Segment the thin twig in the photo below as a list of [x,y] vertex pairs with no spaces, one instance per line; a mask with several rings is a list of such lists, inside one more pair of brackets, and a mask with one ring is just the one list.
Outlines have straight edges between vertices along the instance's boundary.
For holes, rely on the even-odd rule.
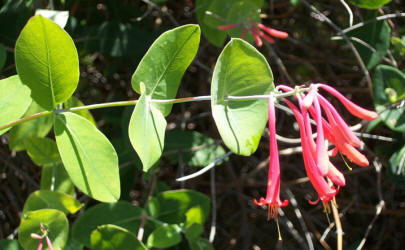
[[[148,194],[147,199],[144,205],[145,208],[149,203],[152,197],[156,184],[156,178],[154,174],[152,174],[150,182],[150,188]],[[144,232],[144,228],[147,217],[147,215],[145,214],[141,216],[141,222],[138,231],[137,237],[139,241],[142,241],[143,236]]]
[[349,6],[344,0],[340,0],[340,1],[347,11],[349,15],[349,26],[352,26],[353,24],[353,14]]
[[299,222],[303,231],[304,231],[305,237],[307,241],[308,247],[308,249],[313,250],[314,248],[310,233],[304,221],[300,210],[299,210],[297,202],[294,195],[290,189],[288,188],[286,188],[286,192],[289,198],[291,204],[294,208],[294,211]]
[[372,81],[369,73],[359,53],[353,44],[341,28],[340,28],[334,23],[326,16],[312,5],[310,4],[305,0],[300,1],[310,9],[316,13],[334,29],[336,30],[338,34],[342,36],[351,49],[355,57],[359,64],[368,84],[369,91],[372,91]]
[[232,154],[231,150],[230,152],[229,150],[226,154],[216,159],[211,163],[205,167],[198,171],[192,174],[176,179],[176,181],[182,182],[199,176],[203,174],[212,168],[216,166],[216,164],[217,164],[221,162],[226,158]]
[[353,30],[364,26],[365,25],[378,21],[394,18],[401,17],[405,17],[405,13],[396,13],[394,14],[389,14],[381,16],[376,17],[363,22],[358,23],[350,27],[343,30],[341,30],[345,33],[349,32]]
[[215,168],[212,168],[210,172],[210,180],[211,196],[212,208],[211,227],[209,237],[209,242],[212,243],[213,243],[215,238],[216,232],[216,215],[217,217],[216,210],[216,192],[215,173]]
[[342,250],[343,248],[343,232],[342,227],[338,210],[336,205],[335,198],[332,203],[332,211],[336,227],[337,239],[337,250]]

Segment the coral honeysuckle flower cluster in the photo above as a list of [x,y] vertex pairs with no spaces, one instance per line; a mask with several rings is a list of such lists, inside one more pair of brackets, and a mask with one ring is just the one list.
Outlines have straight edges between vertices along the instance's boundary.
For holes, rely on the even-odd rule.
[[[286,92],[295,92],[294,96],[299,106],[297,106],[287,99],[282,99],[293,112],[299,126],[304,165],[308,177],[311,183],[318,194],[318,199],[315,201],[308,201],[312,204],[317,204],[320,200],[323,204],[326,212],[330,213],[329,201],[333,201],[338,192],[340,187],[345,186],[345,177],[331,162],[329,158],[335,156],[338,152],[344,155],[352,162],[364,168],[369,165],[367,158],[356,149],[362,145],[362,141],[355,135],[332,104],[317,91],[321,88],[338,99],[352,115],[364,120],[371,121],[379,117],[376,112],[367,110],[353,103],[335,89],[325,84],[312,84],[305,96],[289,86],[279,85],[276,89]],[[269,115],[270,149],[270,156],[266,197],[254,202],[257,206],[263,206],[267,205],[268,211],[268,219],[273,218],[277,220],[277,211],[279,207],[288,206],[288,200],[280,201],[280,170],[276,137],[275,124],[275,110],[274,106],[275,98],[270,94],[268,108]],[[315,121],[317,135],[315,141],[313,136],[310,117]],[[334,145],[334,148],[328,151],[325,140]],[[327,180],[328,179],[334,184],[329,184]]]
[[266,41],[272,44],[276,42],[275,41],[274,38],[285,39],[288,37],[288,33],[271,28],[264,25],[263,24],[252,21],[248,18],[247,17],[246,22],[235,24],[217,26],[219,30],[229,30],[238,27],[242,27],[241,39],[245,40],[246,31],[248,31],[253,37],[257,46],[261,47],[263,43],[262,39],[261,38],[265,39]]

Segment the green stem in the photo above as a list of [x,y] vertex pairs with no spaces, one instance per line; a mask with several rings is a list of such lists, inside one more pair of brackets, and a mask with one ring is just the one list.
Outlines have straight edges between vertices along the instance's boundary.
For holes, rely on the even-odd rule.
[[[7,128],[17,125],[30,120],[55,113],[72,112],[82,110],[87,110],[103,108],[114,107],[126,106],[135,105],[138,100],[131,100],[129,101],[124,101],[112,102],[75,107],[68,109],[61,109],[53,111],[45,111],[28,116],[19,119],[6,124],[0,126],[0,131]],[[198,96],[196,97],[189,97],[173,99],[152,99],[151,102],[154,103],[163,103],[170,104],[190,102],[199,101],[210,101],[212,96]],[[268,99],[270,95],[253,95],[249,96],[226,96],[224,100],[247,100]],[[276,99],[284,98],[290,96],[309,90],[309,88],[300,88],[293,91],[274,95]]]

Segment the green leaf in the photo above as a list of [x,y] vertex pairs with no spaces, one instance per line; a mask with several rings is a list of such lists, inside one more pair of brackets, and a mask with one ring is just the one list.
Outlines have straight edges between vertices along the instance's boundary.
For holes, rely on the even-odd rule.
[[392,1],[390,0],[350,0],[351,3],[361,8],[370,9],[377,9],[386,4]]
[[7,57],[7,52],[6,50],[2,44],[0,44],[0,70],[3,69],[3,68],[5,65]]
[[178,162],[178,152],[182,152],[182,159],[185,164],[189,166],[194,166],[198,167],[205,166],[213,162],[217,158],[222,156],[226,153],[222,146],[217,143],[213,139],[195,131],[170,130],[166,133],[164,153],[171,161]]
[[[392,103],[390,101],[390,92],[395,91],[396,99],[400,99],[405,97],[405,74],[393,67],[385,65],[380,65],[376,67],[373,79],[373,89],[374,103],[376,110],[380,115],[379,115],[384,122],[390,129],[401,132],[405,132],[405,106],[399,107],[391,107]],[[392,91],[385,91],[389,89]]]
[[193,239],[189,241],[189,245],[191,249],[192,250],[214,250],[214,248],[209,241],[203,238],[199,238],[197,239]]
[[[79,99],[74,96],[71,96],[64,104],[64,108],[67,109],[84,106],[84,105]],[[72,111],[72,112],[84,117],[85,118],[90,121],[90,122],[96,126],[96,123],[94,119],[89,110],[86,110],[82,109],[84,110]]]
[[162,192],[152,198],[148,206],[148,210],[151,215],[159,220],[170,224],[183,223],[188,219],[192,221],[192,217],[190,213],[187,218],[187,213],[189,209],[193,208],[194,212],[197,208],[201,213],[201,219],[193,221],[196,222],[203,223],[209,215],[210,209],[210,201],[208,197],[201,193],[195,191],[189,190],[172,190],[170,191]]
[[[246,17],[248,17],[252,20],[256,21],[260,21],[260,17],[258,20],[257,15],[261,8],[264,2],[263,0],[230,0],[224,1],[218,0],[214,0],[209,6],[206,11],[206,15],[204,19],[205,23],[212,28],[217,29],[218,26],[222,25],[237,24],[241,22],[246,22]],[[230,12],[238,12],[241,16],[230,14]],[[248,7],[246,9],[240,8],[242,6]],[[235,10],[231,10],[236,6]],[[253,16],[249,16],[249,14],[253,14]]]
[[400,186],[405,187],[405,144],[403,147],[392,155],[389,160],[389,166],[388,170],[389,176],[393,179],[396,184]]
[[112,224],[124,228],[130,232],[136,234],[140,223],[141,215],[143,211],[141,208],[131,204],[131,203],[124,201],[120,201],[116,203],[106,204],[99,204],[88,209],[78,218],[74,224],[72,229],[73,233],[73,237],[79,242],[83,244],[88,247],[92,246],[91,245],[90,238],[91,233],[100,226],[107,224]]
[[98,227],[92,232],[91,237],[91,245],[92,249],[97,250],[126,250],[130,249],[137,250],[147,250],[147,249],[142,242],[138,240],[136,236],[132,233],[123,228],[113,225],[103,225]]
[[36,165],[41,166],[53,164],[56,165],[62,162],[61,161],[57,147],[55,141],[48,138],[42,138],[34,137],[24,141],[24,145],[27,152],[31,159]]
[[[10,150],[18,152],[25,149],[25,141],[30,139],[34,137],[44,137],[48,134],[51,129],[53,125],[53,119],[51,115],[45,116],[33,119],[18,125],[14,127],[10,130],[9,139],[9,144]],[[28,116],[45,111],[45,110],[38,105],[34,100],[32,102],[27,111],[24,115],[24,117]]]
[[200,224],[194,223],[192,224],[186,228],[186,232],[185,235],[188,240],[190,240],[194,239],[198,237],[204,232],[204,227]]
[[7,250],[23,250],[23,249],[20,245],[17,240],[1,239],[0,240],[0,249]]
[[59,164],[55,165],[47,165],[42,167],[41,184],[41,189],[55,191],[68,194],[70,195],[74,195],[75,191],[74,186],[69,177],[65,169],[62,164]]
[[232,39],[224,49],[218,59],[213,75],[211,87],[211,98],[212,114],[220,134],[226,146],[233,152],[237,154],[248,156],[255,152],[266,124],[267,120],[267,100],[262,99],[248,100],[227,100],[227,96],[236,96],[265,95],[270,93],[274,88],[272,71],[263,55],[258,52],[255,48],[243,40],[237,39]]
[[[164,33],[154,42],[139,64],[132,77],[132,87],[137,93],[142,94],[140,85],[142,81],[145,85],[145,95],[149,96],[153,99],[170,99],[175,98],[182,76],[194,58],[198,49],[200,38],[200,28],[196,25],[189,24],[179,27]],[[166,116],[170,113],[173,104],[162,104],[154,103],[153,105]]]
[[57,24],[63,29],[65,27],[69,17],[69,11],[59,11],[43,9],[38,9],[35,11],[35,15],[40,15],[51,20]]
[[[235,3],[230,10],[227,15],[227,19],[231,21],[231,23],[240,23],[245,22],[248,17],[251,21],[259,23],[261,22],[260,13],[260,7],[256,6],[258,5],[253,2],[255,1],[240,1],[236,3]],[[243,26],[239,26],[232,29],[228,30],[228,34],[232,37],[241,37]],[[253,36],[249,33],[251,32],[246,32],[245,36],[245,40],[248,41],[253,41]]]
[[73,183],[83,192],[95,199],[104,202],[113,202],[118,200],[120,196],[120,185],[118,163],[118,158],[114,149],[109,141],[94,125],[84,118],[74,113],[67,112],[61,113],[55,116],[55,135],[58,148],[62,161]]
[[391,29],[386,21],[380,21],[367,24],[361,27],[347,33],[348,37],[354,37],[364,42],[374,49],[371,49],[363,44],[353,41],[354,46],[355,46],[364,62],[367,68],[367,69],[371,69],[379,63],[383,58],[386,54],[389,48],[390,44],[390,35]]
[[35,16],[30,19],[22,31],[16,43],[15,54],[15,60],[17,71],[23,83],[27,85],[31,90],[31,97],[46,110],[50,110],[55,109],[57,104],[62,103],[68,99],[73,93],[77,86],[79,78],[79,64],[78,55],[72,39],[66,32],[55,23],[41,16]]
[[[18,119],[25,113],[29,106],[32,101],[30,97],[30,90],[26,86],[22,84],[18,76],[17,75],[4,79],[0,80],[0,90],[1,88],[0,97],[0,125],[3,125]],[[11,128],[8,128],[0,130],[0,135],[8,131]]]
[[206,12],[209,6],[214,0],[197,0],[195,6],[197,18],[199,24],[201,29],[202,34],[204,35],[206,39],[214,45],[218,47],[221,47],[225,41],[227,33],[225,31],[221,31],[216,28],[213,28],[204,23],[204,19],[206,15],[205,11]]
[[150,103],[150,97],[143,94],[139,99],[136,105],[129,124],[129,137],[132,145],[136,151],[142,162],[144,171],[147,172],[159,159],[163,151],[165,131],[167,123],[162,113]]
[[18,233],[18,239],[21,245],[26,249],[37,249],[38,244],[40,240],[31,238],[31,234],[34,233],[38,235],[42,235],[40,228],[40,224],[42,223],[48,231],[47,235],[52,243],[54,250],[63,250],[67,241],[69,228],[67,219],[64,213],[54,209],[42,209],[40,210],[32,211],[23,216],[21,222]]
[[49,208],[50,209],[56,209],[65,213],[66,214],[74,214],[84,205],[79,202],[72,196],[66,194],[53,191],[43,190],[38,190],[31,194],[25,202],[22,214],[23,216],[32,211]]
[[176,245],[181,242],[181,228],[177,225],[164,225],[160,227],[159,227],[150,234],[147,240],[147,246],[150,247],[163,248],[167,248]]

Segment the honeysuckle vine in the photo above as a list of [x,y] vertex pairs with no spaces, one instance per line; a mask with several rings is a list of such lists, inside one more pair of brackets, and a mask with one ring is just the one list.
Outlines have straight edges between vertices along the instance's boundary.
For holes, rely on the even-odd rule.
[[[87,105],[65,109],[57,109],[53,111],[45,111],[30,115],[3,125],[0,125],[0,130],[1,130],[15,126],[25,122],[45,116],[55,114],[66,112],[73,112],[83,110],[89,110],[107,108],[115,107],[132,106],[136,105],[139,100],[130,100],[128,101],[123,101],[111,102],[96,104]],[[192,102],[203,101],[210,101],[212,96],[198,96],[196,97],[187,97],[172,99],[150,99],[151,103],[171,104]],[[225,99],[228,100],[249,100],[264,99],[268,99],[270,95],[253,95],[249,96],[226,96]],[[278,99],[286,97],[291,96],[297,93],[306,91],[310,88],[295,88],[294,91],[286,93],[281,93],[273,94],[274,98]]]
[[[269,123],[269,163],[266,196],[254,201],[256,205],[267,209],[269,221],[272,217],[277,221],[278,209],[288,205],[288,200],[280,199],[280,176],[282,172],[280,165],[276,134],[276,104],[284,101],[296,117],[300,130],[304,167],[308,177],[318,195],[318,200],[309,203],[314,204],[321,200],[327,213],[341,186],[345,186],[345,178],[329,159],[339,152],[357,165],[368,166],[368,159],[357,150],[362,144],[330,102],[319,93],[321,89],[335,97],[355,116],[369,121],[378,117],[375,112],[366,110],[354,104],[333,88],[325,84],[316,83],[306,86],[291,87],[283,85],[274,86],[274,77],[267,59],[254,47],[243,39],[232,38],[219,55],[212,75],[210,95],[175,98],[183,76],[197,54],[201,31],[198,25],[185,25],[163,33],[151,46],[132,75],[131,86],[140,98],[133,100],[84,105],[72,96],[79,82],[79,62],[77,50],[70,36],[57,24],[41,16],[35,16],[30,19],[17,40],[15,51],[17,75],[0,81],[1,86],[17,98],[2,98],[0,102],[5,108],[0,110],[0,134],[5,133],[9,128],[51,115],[44,135],[23,145],[36,164],[43,166],[44,171],[49,166],[55,171],[63,165],[64,174],[71,184],[90,197],[104,203],[93,209],[111,214],[110,204],[122,213],[113,214],[123,220],[129,217],[135,220],[141,219],[138,238],[131,232],[136,226],[124,228],[109,224],[108,218],[100,224],[92,224],[92,213],[89,208],[73,225],[73,236],[87,247],[93,247],[105,240],[101,235],[111,232],[124,235],[144,249],[142,242],[146,220],[154,222],[161,221],[147,238],[148,247],[165,248],[178,244],[183,234],[192,242],[195,234],[201,238],[203,224],[209,213],[209,199],[200,193],[189,190],[163,192],[152,197],[152,189],[144,208],[120,201],[121,195],[119,157],[112,143],[97,127],[90,113],[83,114],[78,112],[102,108],[134,106],[128,125],[128,146],[134,149],[142,164],[142,171],[152,174],[159,169],[159,161],[163,155],[167,125],[166,117],[170,114],[173,104],[192,102],[210,101],[212,116],[223,143],[229,150],[214,158],[208,166],[191,176],[181,177],[177,181],[184,181],[205,172],[232,154],[250,156],[257,150],[265,127]],[[77,212],[82,205],[73,197],[56,191],[52,190],[41,190],[32,194],[25,207],[19,233],[21,243],[30,248],[36,243],[30,235],[39,241],[38,249],[42,248],[45,237],[49,248],[63,249],[67,241],[69,226],[66,214]],[[261,37],[271,44],[275,38],[285,39],[289,34],[268,27],[258,22],[257,17],[228,26],[214,25],[217,29],[232,32],[234,28],[242,28],[242,38],[247,31],[253,37],[258,47],[262,45]],[[37,209],[35,200],[50,201],[69,200],[72,206],[67,208],[58,203],[54,207]],[[178,206],[180,217],[174,222],[159,210],[171,206]],[[175,235],[175,242],[164,246],[154,241],[162,235]],[[48,150],[46,159],[35,159],[36,143]],[[49,225],[49,232],[41,227],[41,235],[31,234],[43,224]],[[317,128],[315,142],[311,124],[311,116]],[[178,204],[176,199],[187,196],[186,205]],[[336,148],[328,151],[324,141],[332,143]],[[55,140],[45,137],[52,127]],[[199,213],[195,216],[182,216],[189,213]]]

